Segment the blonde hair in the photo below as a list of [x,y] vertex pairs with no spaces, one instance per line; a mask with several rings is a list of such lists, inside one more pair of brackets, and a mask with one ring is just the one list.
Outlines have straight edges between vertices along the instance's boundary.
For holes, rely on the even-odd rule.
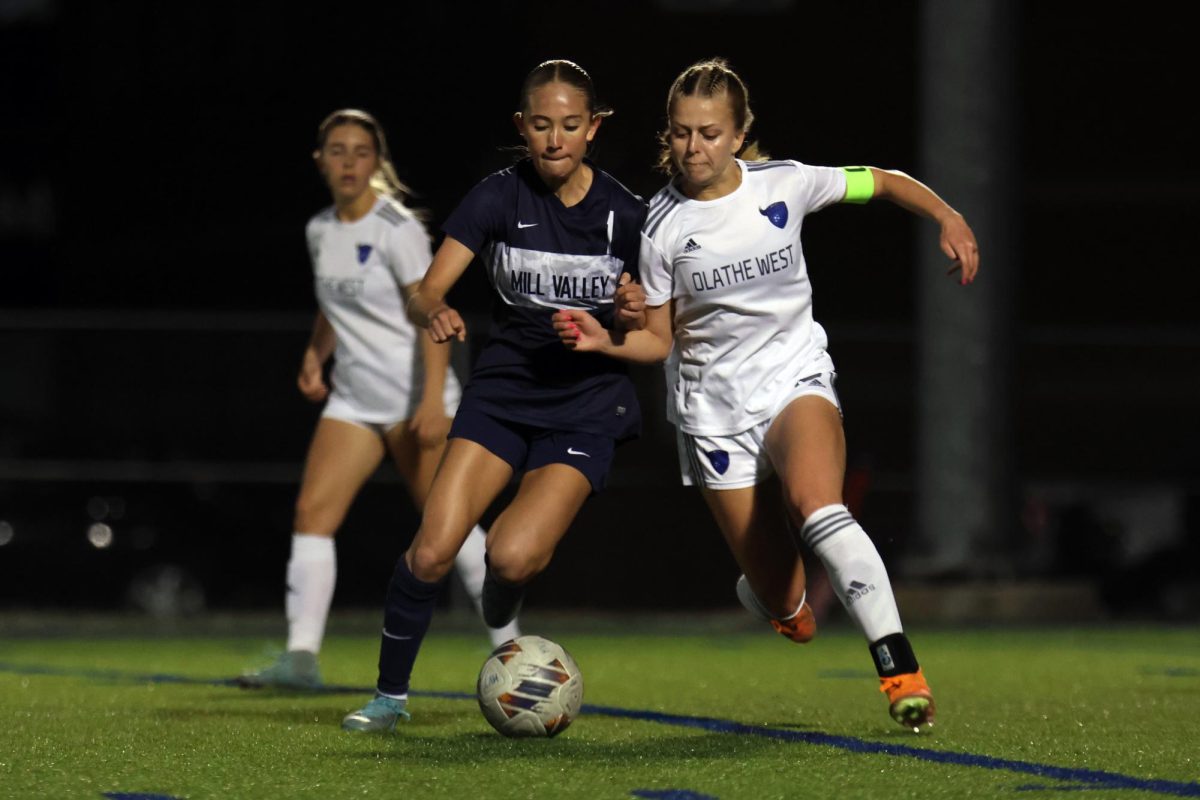
[[669,91],[667,101],[667,126],[659,135],[660,150],[656,168],[673,177],[679,171],[672,158],[669,142],[671,113],[678,97],[713,97],[723,94],[727,99],[736,129],[747,136],[736,155],[746,161],[766,161],[769,156],[761,150],[757,142],[752,142],[748,139],[754,116],[749,104],[748,91],[743,81],[723,58],[715,57],[694,63],[678,75]]
[[411,189],[398,178],[382,127],[373,115],[360,109],[345,108],[335,111],[326,117],[318,127],[317,138],[317,149],[318,153],[322,150],[331,131],[336,127],[347,124],[356,125],[370,134],[375,145],[379,166],[370,179],[370,188],[378,194],[391,196],[406,205],[414,195]]

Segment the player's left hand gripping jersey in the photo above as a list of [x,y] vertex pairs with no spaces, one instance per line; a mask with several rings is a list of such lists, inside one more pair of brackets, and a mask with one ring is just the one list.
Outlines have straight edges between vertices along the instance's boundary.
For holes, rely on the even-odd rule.
[[401,287],[420,281],[431,261],[430,239],[422,223],[393,198],[380,197],[367,215],[351,223],[340,222],[331,206],[309,220],[306,233],[314,274],[315,293],[322,311],[333,327],[337,338],[332,389],[349,400],[364,422],[386,422],[408,417],[410,413],[410,395],[419,391],[422,374],[416,328],[406,319]]
[[643,201],[594,165],[592,185],[582,201],[568,208],[542,182],[531,163],[526,160],[488,177],[474,187],[443,226],[445,232],[481,257],[497,295],[490,338],[476,364],[463,396],[496,417],[546,428],[583,431],[624,439],[637,435],[641,418],[633,388],[622,363],[594,354],[575,353],[564,348],[550,320],[556,309],[585,309],[607,327],[613,325],[613,298],[622,272],[629,272],[636,280],[639,233],[646,211]]
[[674,335],[678,375],[674,388],[674,421],[688,434],[727,435],[744,431],[767,419],[784,392],[789,391],[800,370],[827,346],[824,330],[812,320],[812,293],[800,240],[803,216],[843,199],[846,192],[845,174],[837,168],[813,167],[793,161],[738,162],[743,181],[733,193],[711,201],[690,200],[670,184],[653,197],[642,238],[640,267],[648,304],[654,307],[675,299]]

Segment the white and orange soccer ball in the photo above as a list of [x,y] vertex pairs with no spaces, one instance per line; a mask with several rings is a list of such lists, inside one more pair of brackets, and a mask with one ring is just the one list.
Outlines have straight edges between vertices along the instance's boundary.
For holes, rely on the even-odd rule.
[[583,677],[575,661],[560,645],[538,636],[526,635],[504,643],[494,650],[481,668],[477,684],[477,699],[486,719],[501,734],[512,737],[554,736],[563,731],[580,712],[583,696]]

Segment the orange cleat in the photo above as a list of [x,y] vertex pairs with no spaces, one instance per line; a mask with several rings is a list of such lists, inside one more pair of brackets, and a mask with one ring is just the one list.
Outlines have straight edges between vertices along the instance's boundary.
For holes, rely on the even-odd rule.
[[880,678],[880,691],[887,694],[890,704],[889,713],[898,724],[912,729],[915,733],[919,732],[921,724],[932,728],[936,710],[931,691],[920,669],[916,672]]
[[771,619],[770,623],[777,632],[795,642],[803,644],[809,642],[815,637],[817,629],[816,621],[811,607],[805,602],[796,615],[786,620]]
[[792,617],[786,620],[780,620],[774,617],[758,599],[751,588],[746,577],[742,574],[736,583],[736,594],[743,607],[756,617],[769,622],[777,632],[798,643],[806,643],[813,639],[816,633],[816,622],[811,608],[806,602],[802,603],[799,611]]

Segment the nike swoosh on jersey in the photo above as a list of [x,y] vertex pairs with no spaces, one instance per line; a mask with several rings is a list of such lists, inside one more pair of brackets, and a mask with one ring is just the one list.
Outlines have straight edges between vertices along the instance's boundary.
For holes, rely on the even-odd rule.
[[536,226],[539,223],[523,223],[518,221],[517,225],[518,229],[523,229]]
[[573,448],[569,447],[567,451],[569,455],[579,455],[590,458],[590,455],[585,452],[576,450]]

